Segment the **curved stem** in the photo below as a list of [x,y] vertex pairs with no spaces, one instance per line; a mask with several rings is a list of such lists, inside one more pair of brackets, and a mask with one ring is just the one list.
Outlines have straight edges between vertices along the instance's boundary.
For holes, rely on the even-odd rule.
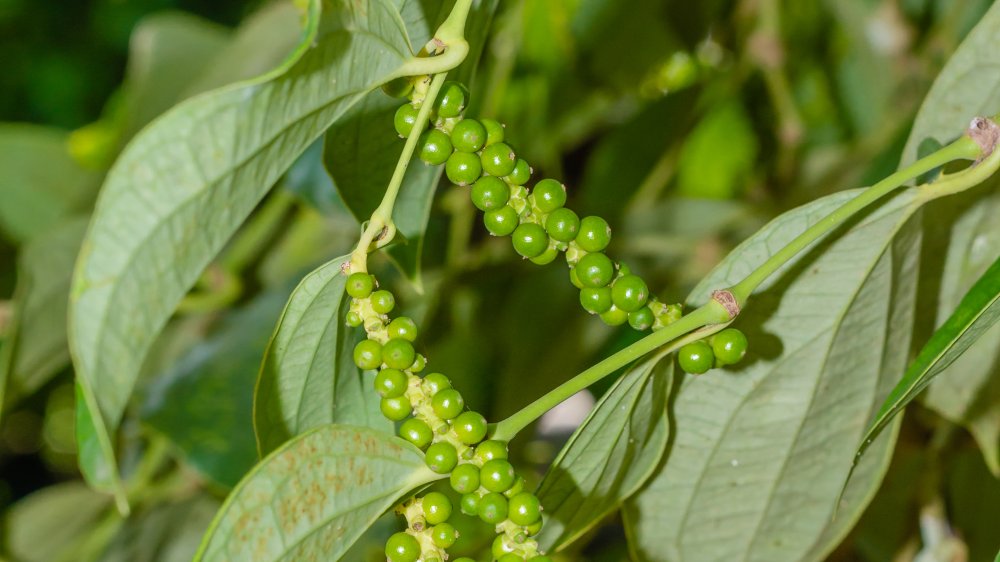
[[546,412],[573,395],[654,350],[668,344],[692,331],[708,326],[726,324],[732,319],[729,313],[719,302],[712,301],[684,316],[677,321],[651,334],[596,364],[547,393],[510,417],[492,427],[489,438],[504,441],[508,441],[524,428]]
[[838,208],[806,230],[777,252],[744,279],[730,289],[740,306],[744,305],[752,292],[765,280],[801,251],[821,237],[835,228],[863,209],[901,186],[910,180],[949,162],[960,159],[973,160],[979,157],[982,153],[980,146],[968,136],[964,135],[953,143],[923,158],[887,177]]

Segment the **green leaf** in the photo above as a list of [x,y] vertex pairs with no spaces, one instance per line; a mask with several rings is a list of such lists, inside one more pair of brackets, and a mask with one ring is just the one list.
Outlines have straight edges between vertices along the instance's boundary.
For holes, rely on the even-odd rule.
[[207,532],[194,562],[230,561],[259,562],[290,560],[302,562],[339,559],[376,519],[414,488],[441,478],[425,467],[422,452],[403,440],[372,429],[329,424],[290,440],[258,464],[231,493]]
[[181,12],[167,12],[150,15],[139,22],[131,35],[126,83],[128,110],[124,138],[131,138],[144,126],[185,97],[184,93],[194,77],[198,76],[208,65],[215,53],[229,42],[229,31],[207,20]]
[[758,150],[757,138],[746,112],[739,102],[729,101],[714,109],[705,116],[687,138],[681,150],[678,166],[678,191],[683,196],[722,199],[732,198],[742,191],[756,162]]
[[[281,175],[310,144],[369,91],[394,76],[411,55],[405,28],[396,9],[382,0],[312,2],[308,4],[305,33],[295,53],[278,68],[258,78],[189,99],[168,112],[136,136],[116,162],[104,187],[75,272],[70,310],[70,341],[87,415],[94,427],[82,430],[99,438],[101,456],[81,456],[81,463],[104,463],[107,467],[82,467],[92,485],[107,489],[117,489],[111,434],[116,430],[133,389],[142,360],[176,306],[214,256]],[[108,481],[93,480],[98,473],[112,477]]]
[[[929,294],[920,309],[937,310],[934,326],[940,326],[954,310],[965,294],[996,258],[996,246],[1000,241],[1000,224],[994,219],[1000,207],[1000,196],[996,191],[997,181],[993,179],[991,193],[987,197],[981,189],[933,205],[935,221],[928,221],[926,238],[931,246],[925,253]],[[997,35],[1000,31],[1000,5],[994,4],[962,43],[934,83],[917,116],[904,152],[903,165],[915,160],[923,146],[946,143],[953,136],[954,124],[964,122],[977,115],[993,115],[1000,107],[1000,89],[991,86],[1000,82],[1000,67],[996,63]],[[931,384],[923,398],[924,404],[954,422],[966,426],[976,439],[992,471],[1000,477],[1000,326],[985,334],[937,378]]]
[[[833,520],[837,499],[849,471],[855,448],[867,423],[905,368],[912,329],[920,233],[914,213],[921,200],[908,190],[875,211],[828,236],[770,278],[751,299],[735,324],[747,333],[752,349],[745,363],[700,377],[685,377],[673,405],[673,440],[665,464],[640,492],[626,502],[627,527],[636,558],[673,561],[743,559],[820,560],[844,538],[878,487],[891,455],[895,432],[888,432],[875,442],[872,453],[861,460]],[[706,302],[712,289],[733,285],[797,235],[859,192],[851,191],[830,196],[780,216],[732,252],[693,292],[690,303]]]
[[659,355],[633,367],[616,382],[601,399],[552,464],[539,487],[538,496],[545,510],[546,522],[538,539],[544,550],[561,549],[598,523],[638,489],[656,468],[666,448],[669,434],[667,403],[673,368],[672,358]]
[[0,124],[0,231],[16,242],[23,242],[46,232],[68,215],[87,206],[92,199],[96,177],[83,169],[71,158],[67,149],[67,134],[54,128],[24,124]]
[[0,403],[11,402],[35,392],[69,363],[69,354],[66,338],[66,317],[73,266],[87,222],[84,217],[67,220],[24,246],[18,260],[18,283],[14,300],[14,317],[8,333],[11,337],[0,350]]
[[[371,93],[347,115],[327,131],[324,148],[324,162],[341,198],[360,223],[366,221],[381,201],[403,149],[404,142],[394,130],[393,115],[405,100],[391,98],[379,90]],[[420,285],[420,266],[424,233],[427,227],[435,191],[443,171],[443,166],[429,166],[415,156],[408,165],[392,216],[403,243],[391,246],[386,250],[406,276]],[[498,0],[476,0],[470,10],[466,25],[470,50],[465,62],[449,76],[455,80],[468,82],[474,74],[493,14]],[[396,0],[415,46],[422,46],[431,36],[434,28],[447,13],[441,11],[441,1],[417,2],[410,0]]]
[[232,488],[257,461],[256,444],[252,430],[253,386],[266,343],[270,335],[270,328],[290,292],[287,287],[263,293],[246,306],[227,316],[210,336],[192,347],[185,355],[179,358],[147,388],[141,415],[144,421],[170,439],[180,450],[189,464],[211,481],[225,488]]
[[95,492],[79,482],[69,482],[44,488],[17,502],[5,515],[4,532],[6,553],[19,562],[52,562],[66,558],[70,554],[79,552],[80,545],[96,528],[102,515],[111,507],[108,497]]
[[289,439],[317,427],[333,423],[370,427],[392,433],[392,424],[381,415],[375,393],[371,391],[374,373],[361,374],[353,361],[353,348],[363,335],[360,330],[346,326],[344,316],[349,307],[349,297],[344,293],[345,278],[341,268],[350,258],[344,255],[327,263],[305,277],[292,294],[268,343],[254,393],[254,425],[260,455],[266,455]]
[[888,396],[866,432],[862,444],[858,450],[858,455],[862,454],[878,433],[939,374],[949,366],[992,327],[1000,317],[1000,259],[998,259],[969,291],[954,312],[934,334],[920,352],[903,377]]
[[158,504],[134,518],[129,519],[113,539],[99,561],[104,562],[190,562],[199,545],[201,537],[219,507],[219,502],[208,496],[196,496],[182,501]]

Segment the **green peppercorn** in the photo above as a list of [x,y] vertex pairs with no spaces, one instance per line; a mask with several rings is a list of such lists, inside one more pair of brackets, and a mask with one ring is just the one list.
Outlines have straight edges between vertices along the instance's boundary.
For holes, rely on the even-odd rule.
[[413,320],[403,315],[392,320],[387,327],[387,335],[391,338],[403,339],[412,342],[416,340],[418,333],[417,326]]
[[494,144],[501,143],[505,140],[505,134],[503,125],[496,121],[491,119],[481,119],[480,121],[486,131],[487,135],[485,146],[489,146]]
[[479,151],[485,146],[487,137],[487,132],[482,123],[473,119],[463,119],[454,125],[451,135],[452,144],[455,150],[467,153],[474,153]]
[[678,361],[682,369],[686,372],[692,374],[702,374],[708,371],[712,367],[714,360],[714,355],[711,346],[703,340],[700,340],[686,345],[680,348],[678,352]]
[[586,287],[596,288],[608,285],[614,276],[615,271],[613,262],[604,253],[589,253],[581,258],[575,267],[577,276],[581,283]]
[[453,149],[449,136],[445,133],[437,129],[431,129],[421,135],[418,145],[419,155],[424,162],[430,165],[439,165],[444,164],[452,153]]
[[434,109],[438,116],[446,118],[451,118],[456,117],[462,113],[466,106],[468,98],[468,92],[464,85],[456,82],[448,81],[443,84],[434,105]]
[[540,255],[548,248],[549,244],[548,236],[543,228],[537,224],[533,223],[522,223],[516,228],[512,234],[512,241],[515,251],[522,256],[526,258],[532,258]]
[[392,293],[386,290],[379,290],[372,293],[370,299],[372,308],[376,313],[383,314],[387,314],[392,311],[395,305],[395,299]]
[[388,562],[415,562],[420,557],[422,549],[417,539],[408,533],[402,532],[397,532],[386,541],[385,554]]
[[513,484],[516,478],[516,474],[514,469],[510,462],[505,459],[495,459],[485,462],[482,466],[480,472],[480,482],[482,487],[489,491],[502,493],[510,488]]
[[473,204],[479,209],[483,211],[490,211],[502,208],[506,205],[510,197],[510,188],[504,181],[496,177],[490,176],[483,176],[473,183],[470,194]]
[[360,368],[364,370],[371,370],[376,369],[382,365],[382,347],[377,341],[366,339],[357,343],[354,349],[353,356],[355,364]]
[[402,396],[405,392],[408,385],[407,375],[398,369],[390,368],[384,368],[376,376],[374,380],[375,391],[383,398],[392,398]]
[[537,183],[532,191],[532,195],[536,206],[542,213],[549,213],[564,206],[567,198],[565,186],[553,179],[543,179]]
[[746,337],[740,330],[732,328],[727,328],[714,335],[711,339],[711,345],[714,356],[717,362],[721,365],[729,365],[737,363],[744,357],[748,346],[748,341]]
[[448,157],[445,168],[446,175],[451,182],[461,186],[469,185],[476,181],[480,176],[482,172],[482,167],[480,158],[475,153],[455,152]]
[[460,414],[455,418],[452,424],[452,430],[460,441],[467,445],[473,445],[480,442],[486,435],[488,429],[486,419],[479,412],[468,411]]
[[508,499],[501,494],[495,492],[491,492],[486,494],[479,499],[477,509],[480,519],[489,524],[497,525],[508,517]]
[[398,338],[394,338],[387,341],[382,348],[382,360],[388,367],[401,370],[406,369],[412,365],[416,358],[416,353],[412,343],[406,339]]
[[370,274],[363,272],[355,272],[348,277],[345,283],[345,291],[352,297],[356,299],[363,299],[368,297],[374,289],[374,278]]
[[472,464],[460,464],[452,472],[450,478],[451,487],[457,492],[463,494],[472,492],[478,489],[480,485],[480,473],[479,468]]
[[380,409],[383,415],[388,419],[392,421],[401,421],[407,418],[412,412],[412,406],[409,400],[404,396],[390,398],[383,398],[380,402]]
[[521,158],[518,158],[513,169],[505,178],[506,181],[513,185],[525,185],[530,179],[532,172],[531,168],[527,161]]
[[481,153],[481,158],[482,168],[485,173],[493,176],[500,177],[506,176],[514,170],[517,160],[516,154],[511,147],[503,143],[497,143],[495,144],[490,144],[483,149]]
[[426,465],[434,472],[440,474],[446,474],[452,471],[458,463],[458,458],[456,449],[452,444],[445,442],[438,442],[430,445],[426,451],[425,458]]
[[626,323],[628,319],[628,313],[625,311],[613,305],[612,307],[600,315],[601,320],[606,324],[610,326],[618,326]]
[[475,454],[476,458],[482,463],[495,459],[508,459],[508,454],[507,443],[496,440],[488,440],[481,443],[476,447]]
[[514,552],[515,548],[513,544],[512,545],[504,534],[498,534],[495,538],[491,546],[491,553],[494,559],[499,560],[505,556]]
[[537,265],[546,265],[553,262],[558,257],[559,251],[550,245],[542,254],[528,259],[533,263]]
[[431,525],[436,525],[443,523],[449,519],[452,513],[452,505],[447,496],[439,492],[430,492],[421,499],[421,505],[426,522]]
[[470,516],[478,516],[478,508],[481,497],[475,492],[471,492],[463,495],[460,499],[460,509],[463,514]]
[[409,103],[403,105],[398,108],[394,116],[394,125],[396,130],[400,137],[407,137],[412,130],[416,122],[419,110],[420,109]]
[[580,302],[582,307],[588,312],[592,314],[600,314],[609,310],[612,306],[611,289],[607,287],[602,287],[594,288],[586,287],[580,290]]
[[347,325],[353,327],[357,327],[361,325],[363,321],[361,316],[357,313],[353,311],[349,311],[345,317],[345,321]]
[[450,420],[458,416],[462,411],[464,407],[464,399],[458,391],[452,388],[442,390],[434,395],[432,399],[432,406],[435,413],[438,417],[446,420]]
[[495,236],[507,236],[512,234],[519,225],[519,216],[515,209],[508,204],[498,209],[485,212],[484,217],[484,224],[489,232]]
[[579,278],[575,267],[569,267],[570,275],[570,280],[573,285],[577,288],[582,290],[585,287]]
[[554,210],[546,217],[545,228],[550,237],[560,242],[570,242],[577,236],[580,225],[580,220],[577,214],[569,208],[561,207]]
[[427,423],[417,418],[408,418],[401,425],[399,431],[400,436],[413,444],[419,448],[423,449],[430,445],[433,438],[433,432]]
[[595,216],[589,216],[583,218],[580,223],[579,231],[576,238],[577,244],[583,249],[588,252],[599,252],[605,249],[610,242],[611,236],[610,226],[603,218]]
[[655,321],[655,316],[650,307],[645,306],[629,313],[628,318],[629,325],[636,330],[643,331],[649,329]]
[[424,377],[422,384],[422,388],[424,392],[432,396],[439,392],[452,386],[449,379],[444,375],[440,373],[430,373]]
[[447,549],[453,546],[458,537],[458,533],[454,527],[448,523],[444,522],[436,525],[431,529],[431,534],[432,540],[436,546]]
[[644,306],[648,300],[649,294],[648,288],[646,284],[638,275],[631,274],[617,278],[612,286],[612,300],[615,306],[627,312],[632,312],[637,310]]
[[510,498],[509,503],[509,512],[508,516],[511,521],[517,525],[522,526],[526,526],[531,525],[539,520],[541,516],[541,506],[538,498],[533,494],[529,492],[522,492]]

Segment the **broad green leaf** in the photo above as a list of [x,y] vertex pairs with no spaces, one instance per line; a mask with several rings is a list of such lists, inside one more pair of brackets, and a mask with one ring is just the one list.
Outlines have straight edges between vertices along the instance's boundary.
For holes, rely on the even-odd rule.
[[37,125],[21,124],[0,124],[0,232],[15,242],[24,242],[47,231],[65,217],[86,207],[92,199],[96,177],[83,169],[71,158],[67,149],[67,134],[57,129]]
[[[346,116],[327,131],[324,148],[324,161],[340,197],[360,223],[366,221],[382,199],[401,155],[404,142],[394,130],[393,115],[405,100],[391,98],[379,90],[371,93]],[[420,286],[420,264],[424,232],[427,226],[435,190],[443,171],[442,166],[429,166],[415,156],[409,164],[393,212],[393,219],[403,243],[388,247],[387,252],[406,275]],[[498,0],[475,0],[466,23],[466,36],[471,44],[467,60],[451,74],[452,79],[469,82],[474,74]],[[440,1],[418,2],[411,0],[396,0],[415,47],[421,46],[429,40],[438,23],[447,15]]]
[[229,42],[229,33],[226,29],[196,16],[180,12],[165,12],[151,15],[139,22],[131,35],[126,83],[128,111],[124,134],[126,139],[134,136],[141,128],[185,97],[184,92],[193,79],[208,65],[215,53]]
[[208,496],[196,496],[185,500],[159,504],[126,522],[100,557],[98,562],[190,562],[198,547],[202,536],[219,507],[219,501]]
[[[925,277],[933,281],[926,284],[932,293],[921,308],[938,311],[934,326],[940,326],[951,314],[969,289],[997,257],[996,247],[1000,240],[1000,224],[995,220],[1000,204],[996,189],[997,181],[993,179],[991,195],[978,190],[936,203],[930,208],[935,220],[928,221],[926,238],[930,244]],[[903,164],[913,162],[924,147],[948,142],[957,122],[962,123],[977,115],[994,115],[1000,108],[1000,89],[991,86],[1000,82],[1000,67],[996,63],[997,35],[1000,31],[1000,5],[994,4],[969,34],[936,80],[917,116],[904,153]],[[986,333],[932,383],[923,397],[924,404],[952,421],[965,425],[977,440],[994,474],[1000,474],[1000,326]]]
[[981,337],[988,333],[1000,317],[1000,260],[996,260],[968,292],[953,313],[927,342],[903,377],[888,396],[866,432],[858,454],[862,454],[867,446],[889,422],[898,413],[924,389],[930,384],[931,380],[947,368]]
[[5,515],[4,533],[6,553],[19,562],[52,562],[66,558],[69,554],[78,553],[80,544],[93,532],[101,517],[111,507],[108,497],[95,492],[79,482],[71,482],[51,486],[34,493],[16,503]]
[[757,138],[746,112],[738,101],[728,101],[711,110],[698,124],[685,141],[680,153],[678,165],[678,191],[683,196],[719,199],[730,199],[742,192],[756,163],[758,148]]
[[225,488],[232,488],[257,461],[256,446],[252,428],[253,386],[274,319],[278,317],[290,290],[283,288],[263,293],[246,306],[226,317],[214,332],[179,358],[146,389],[141,416],[146,423],[169,438],[179,449],[189,464],[208,479]]
[[545,550],[561,549],[598,523],[638,489],[656,468],[666,447],[669,434],[667,404],[673,368],[672,358],[659,355],[637,365],[621,377],[601,399],[551,465],[537,492],[545,511],[546,521],[538,541]]
[[371,390],[374,373],[361,374],[353,361],[353,348],[362,336],[361,330],[349,327],[343,321],[351,298],[344,293],[345,278],[341,268],[349,259],[349,255],[330,261],[305,277],[291,295],[268,343],[255,388],[253,424],[260,454],[264,456],[289,439],[317,427],[333,423],[369,427],[392,433],[392,425],[380,413],[375,393]]
[[8,333],[11,337],[0,350],[0,398],[0,403],[12,401],[31,394],[43,385],[68,364],[70,358],[66,338],[66,318],[72,269],[87,222],[84,217],[67,220],[25,245],[18,259],[18,282],[14,302],[14,319]]
[[[111,436],[117,427],[135,383],[144,356],[181,299],[214,256],[285,170],[322,132],[373,89],[394,76],[411,55],[408,39],[398,12],[383,0],[313,2],[309,2],[305,33],[295,52],[278,68],[258,78],[189,99],[168,112],[136,136],[115,163],[104,186],[77,265],[70,308],[70,342],[84,402],[79,406],[92,411],[81,419],[95,424],[80,431],[99,438],[100,456],[81,456],[81,464],[92,485],[107,489],[117,489]],[[108,475],[110,480],[93,480],[97,473]]]
[[289,441],[258,464],[231,493],[210,526],[195,557],[194,562],[239,561],[248,562],[338,560],[376,519],[414,488],[442,478],[425,467],[422,451],[401,439],[373,429],[330,424],[313,430]]
[[[912,326],[920,238],[919,221],[913,215],[921,200],[908,190],[866,216],[822,240],[770,278],[751,299],[735,324],[747,333],[752,349],[746,361],[738,366],[683,380],[673,405],[673,440],[664,464],[643,489],[626,503],[627,528],[636,558],[652,560],[820,560],[843,539],[878,488],[891,454],[895,430],[882,435],[858,466],[834,518],[836,501],[851,467],[855,448],[868,422],[906,366]],[[731,253],[693,292],[690,303],[706,302],[712,289],[733,285],[797,235],[859,192],[851,191],[829,196],[778,217]]]

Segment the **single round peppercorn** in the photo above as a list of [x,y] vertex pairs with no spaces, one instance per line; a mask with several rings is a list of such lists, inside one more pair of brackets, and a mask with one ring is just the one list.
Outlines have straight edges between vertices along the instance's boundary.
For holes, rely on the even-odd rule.
[[398,108],[394,116],[394,124],[396,132],[402,137],[407,137],[412,130],[416,122],[419,111],[414,105],[407,103]]
[[468,98],[468,92],[464,85],[452,81],[448,81],[443,84],[434,105],[434,109],[438,116],[448,118],[456,117],[464,111]]
[[460,441],[467,445],[473,445],[480,442],[486,435],[488,429],[486,419],[479,412],[468,411],[460,414],[455,418],[452,424],[452,430]]
[[706,341],[700,340],[686,345],[680,348],[678,352],[678,361],[681,367],[685,372],[693,374],[702,374],[708,371],[712,366],[714,361],[714,357],[712,349]]
[[430,492],[421,499],[421,505],[425,519],[429,525],[437,525],[448,520],[452,513],[452,505],[447,496],[439,492]]
[[452,388],[442,390],[434,395],[432,399],[432,406],[436,415],[445,420],[451,420],[460,414],[464,407],[464,399],[458,391]]
[[612,300],[615,306],[627,312],[632,312],[637,310],[644,306],[648,300],[649,294],[648,288],[646,284],[638,275],[630,274],[617,278],[611,288],[612,292]]
[[372,309],[379,314],[387,314],[392,311],[395,305],[395,299],[392,293],[386,290],[380,290],[373,292],[370,298]]
[[711,340],[711,345],[714,356],[717,362],[721,365],[729,365],[737,363],[744,357],[748,346],[748,341],[745,335],[740,330],[733,328],[727,328],[714,335]]
[[611,289],[607,287],[602,287],[594,288],[586,287],[580,290],[580,302],[582,307],[588,312],[592,314],[600,314],[609,310],[612,306]]
[[385,548],[385,554],[388,562],[415,562],[421,556],[421,547],[417,539],[411,535],[405,532],[399,532],[394,534],[387,540]]
[[480,519],[489,524],[497,525],[508,517],[508,500],[501,493],[491,492],[486,494],[479,499],[477,509]]
[[476,492],[471,492],[463,495],[460,499],[460,509],[463,514],[471,516],[478,516],[478,508],[480,501],[480,497]]
[[518,158],[513,169],[505,178],[506,181],[513,185],[525,185],[530,179],[532,172],[531,168],[527,161],[521,158]]
[[424,392],[432,396],[445,389],[451,388],[450,380],[444,375],[440,373],[430,373],[424,377],[422,384],[422,388]]
[[537,256],[528,259],[536,265],[546,265],[553,262],[559,254],[558,250],[550,245],[547,249]]
[[510,462],[505,459],[495,459],[485,462],[482,466],[480,472],[480,482],[482,487],[489,491],[501,493],[509,489],[513,484],[516,478],[516,474],[514,469]]
[[406,76],[397,78],[385,83],[381,86],[382,91],[391,97],[398,98],[403,98],[409,95],[413,90],[414,85],[411,77]]
[[432,540],[436,546],[447,549],[453,546],[458,537],[458,533],[454,527],[448,523],[444,522],[434,526],[431,530],[431,534]]
[[542,521],[540,520],[535,523],[526,527],[525,529],[528,535],[529,536],[533,536],[537,535],[540,531],[542,527]]
[[475,454],[476,458],[482,463],[496,459],[508,459],[508,453],[507,445],[505,442],[496,440],[488,440],[481,443],[476,447]]
[[511,173],[514,169],[516,164],[517,158],[515,153],[511,147],[504,143],[497,143],[495,144],[490,144],[483,149],[481,153],[482,168],[485,173],[493,176],[502,177]]
[[446,474],[452,471],[456,467],[458,460],[456,448],[452,444],[445,442],[438,442],[430,445],[426,451],[425,458],[426,465],[434,472],[440,474]]
[[409,368],[408,370],[414,373],[419,373],[425,368],[426,364],[426,358],[422,355],[418,353],[414,362]]
[[614,276],[615,270],[613,262],[604,253],[589,253],[581,258],[575,267],[578,278],[582,284],[586,287],[596,288],[608,285]]
[[550,237],[560,242],[570,242],[577,236],[580,225],[580,220],[577,214],[569,208],[561,207],[554,210],[546,217],[545,228]]
[[508,516],[511,521],[520,526],[528,526],[538,521],[541,516],[541,506],[538,498],[533,494],[529,492],[522,492],[510,498],[509,503],[509,512]]
[[417,418],[408,418],[401,425],[399,431],[400,436],[413,444],[419,448],[423,449],[430,445],[433,438],[433,432],[427,423]]
[[377,341],[365,339],[359,342],[355,345],[353,356],[355,364],[360,368],[364,370],[369,370],[376,369],[382,365],[382,347]]
[[446,175],[451,182],[461,186],[465,186],[473,183],[479,178],[482,172],[482,167],[480,158],[475,153],[455,152],[448,157],[445,168]]
[[535,205],[542,213],[549,213],[565,205],[567,197],[565,187],[557,181],[552,179],[543,179],[537,183],[532,191],[532,195],[534,199]]
[[399,338],[395,338],[387,341],[382,348],[382,360],[388,367],[401,370],[410,367],[416,358],[416,353],[412,343],[405,339]]
[[526,258],[532,258],[540,255],[548,248],[549,242],[548,237],[543,228],[537,224],[533,223],[524,223],[517,226],[512,235],[512,241],[515,251],[522,256]]
[[424,162],[430,165],[439,165],[444,164],[452,153],[453,149],[449,136],[445,133],[437,129],[431,129],[421,135],[418,145],[419,155]]
[[480,473],[479,468],[472,464],[461,464],[452,471],[450,478],[451,487],[457,492],[463,494],[472,492],[478,489],[480,484]]
[[496,177],[490,176],[483,176],[473,183],[470,196],[473,203],[477,208],[483,211],[490,211],[498,209],[506,205],[510,197],[510,188],[504,181]]
[[501,143],[505,140],[505,133],[503,125],[496,121],[491,119],[481,119],[480,121],[486,131],[487,135],[485,146],[489,146],[494,144]]
[[510,498],[524,491],[525,483],[524,478],[519,475],[516,476],[513,484],[503,493],[506,497]]
[[368,297],[374,289],[374,278],[370,274],[362,272],[356,272],[348,276],[345,285],[345,291],[352,297],[358,299],[363,299]]
[[642,331],[649,329],[655,321],[655,315],[649,306],[645,306],[628,314],[628,322],[631,327],[637,330]]
[[408,317],[401,316],[392,320],[387,327],[387,335],[391,338],[403,339],[412,342],[416,340],[418,332],[417,327],[414,321]]
[[383,398],[380,402],[380,409],[383,415],[388,419],[392,421],[401,421],[407,418],[412,412],[412,406],[409,400],[404,396],[390,398]]
[[345,317],[345,321],[347,325],[353,327],[359,327],[362,323],[362,317],[357,313],[353,311],[349,311]]
[[611,308],[600,315],[601,320],[606,324],[610,326],[619,326],[627,322],[628,316],[627,312],[613,305]]
[[579,231],[576,237],[577,244],[583,249],[588,252],[599,252],[605,249],[610,242],[611,236],[610,226],[603,218],[595,216],[589,216],[583,218],[580,223]]
[[451,138],[454,149],[466,153],[475,153],[482,149],[485,145],[487,137],[487,132],[484,126],[480,122],[473,119],[463,119],[454,125],[451,135]]
[[375,377],[374,384],[376,392],[383,398],[392,398],[402,396],[405,392],[407,388],[408,382],[406,374],[397,369],[391,368],[384,368]]
[[484,214],[484,225],[491,234],[495,236],[507,236],[512,234],[519,225],[519,218],[515,209],[508,204],[498,209],[489,211]]

